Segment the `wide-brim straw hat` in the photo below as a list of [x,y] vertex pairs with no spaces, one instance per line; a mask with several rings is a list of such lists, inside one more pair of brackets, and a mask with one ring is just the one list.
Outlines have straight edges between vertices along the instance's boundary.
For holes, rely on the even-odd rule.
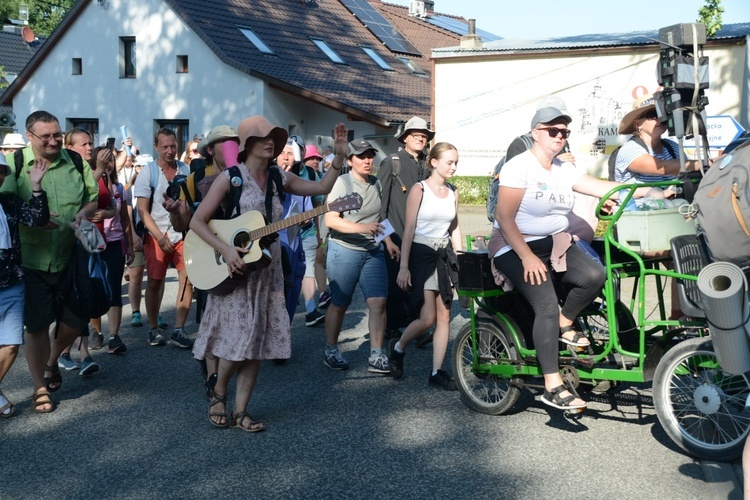
[[246,148],[248,138],[263,138],[268,136],[272,136],[274,141],[274,158],[278,156],[286,145],[288,134],[286,130],[270,123],[262,116],[258,115],[246,118],[239,124],[238,131],[240,142],[240,152]]
[[647,94],[635,100],[634,102],[632,111],[628,112],[621,120],[618,131],[619,134],[631,134],[635,133],[635,126],[634,121],[644,114],[655,109],[655,103],[653,94]]

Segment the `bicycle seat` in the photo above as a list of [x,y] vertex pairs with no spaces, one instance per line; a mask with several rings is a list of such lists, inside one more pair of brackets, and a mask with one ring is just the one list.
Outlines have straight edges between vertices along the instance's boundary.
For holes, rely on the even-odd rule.
[[[697,276],[702,269],[711,262],[703,245],[703,241],[697,235],[681,235],[671,239],[671,250],[675,271],[681,274]],[[677,279],[677,288],[681,309],[687,315],[694,318],[705,318],[705,312],[703,311],[697,281]]]

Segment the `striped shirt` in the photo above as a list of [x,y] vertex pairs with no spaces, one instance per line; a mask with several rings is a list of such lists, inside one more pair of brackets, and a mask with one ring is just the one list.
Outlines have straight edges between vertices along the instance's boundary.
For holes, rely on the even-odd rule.
[[[665,175],[645,174],[633,172],[627,169],[631,163],[639,156],[646,154],[650,155],[657,159],[666,160],[675,159],[670,153],[667,147],[663,147],[662,153],[655,153],[647,143],[644,149],[636,140],[628,140],[620,149],[617,155],[615,166],[615,181],[627,183],[637,183],[669,181],[674,180],[676,176]],[[668,139],[662,139],[670,144],[675,152],[680,150],[677,143]]]

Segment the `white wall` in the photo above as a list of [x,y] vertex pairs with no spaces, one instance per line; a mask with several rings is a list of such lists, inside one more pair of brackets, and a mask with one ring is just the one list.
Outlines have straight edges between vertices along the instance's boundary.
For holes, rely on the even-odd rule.
[[[512,60],[489,55],[469,61],[437,57],[434,71],[436,141],[448,141],[457,146],[460,156],[460,175],[487,175],[503,155],[513,138],[528,131],[538,100],[550,93],[563,97],[573,121],[570,126],[573,131],[569,141],[579,164],[595,175],[602,175],[606,169],[606,158],[614,148],[625,141],[626,137],[617,135],[619,120],[632,106],[633,100],[640,95],[658,90],[656,75],[658,47],[616,54],[593,53],[587,56],[567,57],[560,53],[540,55],[517,54]],[[706,94],[709,98],[708,115],[739,115],[746,48],[743,44],[706,49],[705,53],[710,59],[710,87]]]

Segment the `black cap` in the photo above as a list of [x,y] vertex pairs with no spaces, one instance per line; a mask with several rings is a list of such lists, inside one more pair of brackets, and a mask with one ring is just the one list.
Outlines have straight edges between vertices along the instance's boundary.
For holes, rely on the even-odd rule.
[[370,142],[364,139],[358,139],[348,143],[349,151],[348,158],[354,155],[360,155],[364,153],[369,150],[373,150],[376,154],[379,151],[375,148],[374,148]]

